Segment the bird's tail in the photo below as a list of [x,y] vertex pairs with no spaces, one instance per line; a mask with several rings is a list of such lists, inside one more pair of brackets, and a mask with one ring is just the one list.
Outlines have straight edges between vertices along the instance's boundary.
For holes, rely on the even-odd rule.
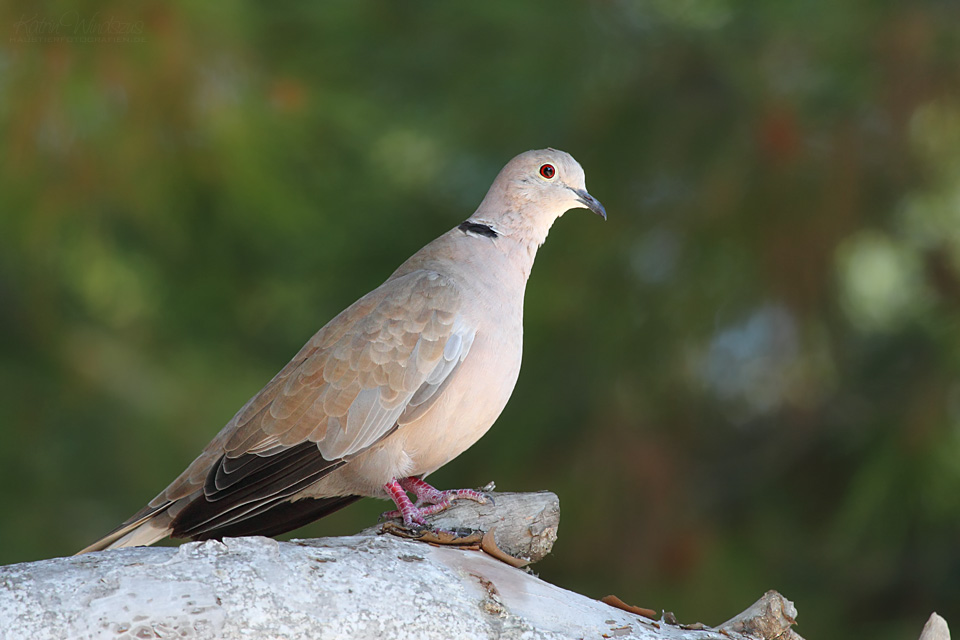
[[289,502],[284,501],[272,505],[267,509],[256,510],[222,524],[209,527],[210,515],[204,510],[211,504],[202,498],[195,503],[181,500],[164,503],[155,507],[147,507],[101,539],[81,550],[76,555],[97,551],[127,547],[150,545],[168,536],[198,540],[219,539],[225,536],[233,537],[257,535],[274,536],[287,532],[330,514],[360,499],[358,495],[315,498],[307,498]]
[[102,538],[81,550],[74,555],[81,555],[89,552],[128,547],[150,545],[170,535],[172,518],[168,511],[169,503],[159,507],[145,509]]

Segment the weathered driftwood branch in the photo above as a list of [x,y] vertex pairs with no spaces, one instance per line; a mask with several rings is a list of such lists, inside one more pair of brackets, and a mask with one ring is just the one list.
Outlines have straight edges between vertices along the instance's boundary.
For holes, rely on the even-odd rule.
[[[558,496],[548,491],[530,493],[492,493],[492,484],[485,488],[491,499],[486,505],[467,500],[456,501],[451,507],[437,514],[427,517],[429,527],[442,530],[464,532],[464,543],[457,546],[479,546],[485,551],[518,567],[539,561],[550,552],[557,537],[560,513]],[[373,535],[384,531],[411,538],[436,543],[451,543],[441,537],[433,536],[427,531],[420,535],[415,532],[406,533],[401,528],[377,525],[364,530],[361,535]],[[476,532],[471,537],[466,531]]]
[[[536,560],[548,553],[556,537],[559,513],[557,497],[550,493],[496,495],[494,506],[463,502],[432,519],[430,525],[447,529],[479,529],[482,533],[460,546],[438,546],[378,533],[379,526],[350,537],[282,542],[256,537],[186,544],[178,548],[134,548],[0,567],[0,637],[13,639],[76,638],[215,638],[219,639],[328,638],[589,638],[726,640],[741,638],[799,640],[790,628],[797,614],[793,604],[772,591],[744,612],[715,629],[699,625],[679,625],[668,613],[653,621],[640,609],[610,598],[611,605],[553,586],[478,549],[484,537],[508,557]],[[948,638],[945,623],[932,619],[925,640]]]

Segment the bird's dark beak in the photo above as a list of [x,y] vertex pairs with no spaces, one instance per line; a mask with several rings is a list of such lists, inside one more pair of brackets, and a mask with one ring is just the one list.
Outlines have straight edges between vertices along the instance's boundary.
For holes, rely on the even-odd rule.
[[578,202],[591,211],[600,216],[605,220],[607,219],[606,211],[603,205],[586,191],[582,189],[571,189],[578,197]]

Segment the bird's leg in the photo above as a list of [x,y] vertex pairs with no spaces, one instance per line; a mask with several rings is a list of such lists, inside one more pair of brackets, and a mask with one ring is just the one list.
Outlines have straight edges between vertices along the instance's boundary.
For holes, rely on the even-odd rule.
[[[418,477],[408,477],[398,480],[394,480],[384,485],[385,489],[397,506],[398,510],[384,513],[381,517],[387,519],[391,518],[402,517],[405,524],[425,524],[423,517],[440,512],[447,508],[457,499],[470,499],[482,504],[488,503],[492,499],[480,491],[469,489],[462,489],[442,491],[435,488]],[[417,503],[415,506],[406,494],[406,490],[417,496]]]
[[425,508],[438,507],[428,512],[435,513],[448,507],[455,499],[469,499],[485,505],[490,498],[480,491],[471,489],[439,490],[420,478],[412,476],[398,480],[400,484],[406,491],[414,493],[417,497],[417,506],[419,507],[424,504],[432,506]]
[[426,524],[421,509],[415,506],[399,483],[394,479],[384,485],[384,488],[399,510],[387,512],[381,515],[381,518],[389,518],[402,517],[405,525],[409,526]]

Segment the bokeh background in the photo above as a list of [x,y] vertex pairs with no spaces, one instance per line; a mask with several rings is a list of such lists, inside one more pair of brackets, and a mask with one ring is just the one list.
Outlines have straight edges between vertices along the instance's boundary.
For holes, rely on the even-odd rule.
[[[628,602],[675,611],[681,620],[719,624],[774,587],[798,603],[801,634],[810,639],[914,638],[933,609],[960,625],[960,4],[947,1],[557,0],[551,3],[371,3],[6,2],[0,14],[0,564],[70,554],[112,528],[155,495],[324,322],[380,282],[409,254],[470,215],[503,162],[524,149],[552,146],[569,151],[585,166],[590,190],[609,210],[609,223],[575,210],[559,221],[538,258],[527,293],[525,362],[514,396],[498,423],[479,444],[432,477],[439,486],[478,486],[494,479],[501,490],[553,490],[561,496],[563,517],[556,552],[537,567],[544,579],[596,598],[613,592]],[[297,532],[300,537],[350,533],[373,522],[386,503],[367,501]]]

